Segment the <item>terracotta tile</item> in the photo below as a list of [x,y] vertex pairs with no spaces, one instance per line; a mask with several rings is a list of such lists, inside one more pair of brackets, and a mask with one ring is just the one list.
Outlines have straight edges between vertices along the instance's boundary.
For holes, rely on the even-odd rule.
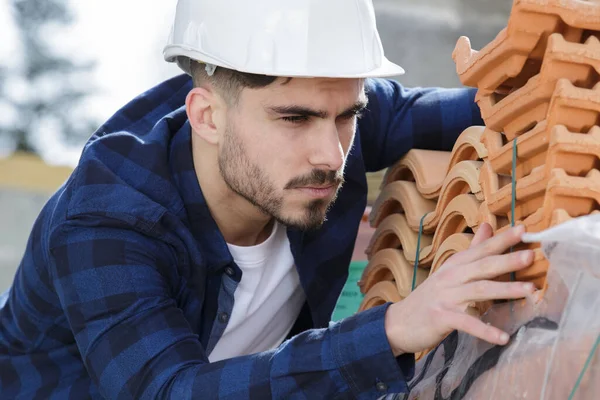
[[[579,176],[585,175],[589,170],[600,168],[600,127],[595,126],[586,134],[568,132],[566,127],[560,125],[548,130],[547,125],[544,121],[531,131],[517,138],[517,162],[516,175],[518,179],[530,173],[535,168],[544,165],[547,173],[554,168],[563,168],[568,175]],[[496,135],[494,139],[485,142],[491,144],[489,160],[492,169],[497,173],[511,173],[513,148],[511,142],[500,148],[493,149],[499,134],[488,131],[486,135],[486,139]]]
[[469,233],[456,233],[451,235],[445,240],[442,243],[437,250],[433,260],[432,265],[429,271],[429,275],[433,274],[442,265],[453,255],[461,251],[468,249],[474,235]]
[[[528,175],[516,181],[516,194],[515,217],[517,221],[530,215],[543,205],[547,186],[551,176],[547,176],[544,168],[540,167],[533,171]],[[485,196],[488,208],[492,214],[510,216],[512,201],[512,184],[508,183],[503,186],[489,192],[489,196]],[[487,182],[496,182],[493,178]]]
[[[572,217],[586,215],[597,209],[600,201],[600,171],[593,169],[584,177],[568,176],[563,169],[552,169],[547,177],[545,168],[538,167],[529,175],[518,180],[516,184],[516,196],[515,219],[518,220],[526,218],[536,212],[541,207],[549,214],[555,209],[564,208]],[[512,200],[512,188],[510,184],[486,197],[489,210],[494,214],[510,216]]]
[[[600,30],[600,3],[594,0],[515,0],[512,8],[518,12],[511,12],[511,19],[515,20],[522,26],[530,29],[539,29],[540,26],[554,28],[550,30],[555,32],[561,29],[566,29],[565,25],[570,27],[596,31]],[[535,21],[536,23],[535,27],[531,24]],[[574,38],[571,40],[578,40]]]
[[494,232],[501,228],[509,225],[510,223],[508,217],[500,215],[501,216],[495,215],[490,212],[486,202],[485,201],[480,204],[478,220],[479,220],[481,225],[484,222],[489,224]]
[[370,217],[370,223],[372,227],[378,227],[385,218],[391,214],[400,212],[404,212],[409,225],[413,230],[418,231],[422,216],[435,210],[436,205],[435,201],[426,199],[419,193],[416,183],[411,181],[395,181],[384,186],[374,203]]
[[[473,194],[461,194],[454,198],[443,211],[439,224],[434,235],[423,234],[421,238],[419,264],[425,268],[430,266],[438,248],[451,234],[464,232],[469,227],[475,232],[480,224],[479,217],[480,203]],[[407,261],[412,264],[415,260],[418,233],[410,228],[404,214],[391,214],[383,220],[376,230],[367,248],[366,253],[369,260],[379,251],[386,248],[401,248]]]
[[481,201],[484,197],[479,182],[480,169],[483,163],[480,161],[461,161],[453,168],[445,178],[435,210],[424,219],[423,228],[425,232],[431,233],[435,231],[442,218],[444,211],[448,208],[450,203],[458,196],[462,194],[472,193],[476,199]]
[[481,126],[473,126],[464,130],[459,136],[451,152],[433,151],[417,149],[412,149],[397,163],[387,170],[382,182],[382,189],[391,182],[402,180],[416,181],[419,192],[427,199],[437,199],[445,179],[450,170],[460,162],[469,160],[476,161],[487,157],[487,150],[481,140],[485,127]]
[[436,151],[416,149],[412,149],[399,161],[387,170],[382,181],[382,189],[388,184],[392,182],[401,180],[408,181],[416,181],[419,192],[427,199],[435,199],[439,195],[439,191],[444,178],[447,172],[451,157],[451,152]]
[[482,201],[484,198],[479,181],[480,169],[483,164],[483,161],[477,161],[465,160],[458,163],[450,170],[444,181],[443,185],[440,191],[440,196],[438,199],[438,204],[446,205],[450,200],[460,194],[467,193],[471,193],[475,195],[478,200]]
[[484,198],[486,199],[486,212],[491,212],[488,206],[491,198],[492,200],[501,189],[506,187],[508,184],[508,190],[510,190],[510,186],[512,181],[510,175],[498,174],[493,171],[488,160],[486,160],[480,169],[480,175],[479,179],[480,185],[484,194]]
[[474,161],[483,159],[488,156],[486,146],[480,141],[485,130],[485,126],[471,126],[462,132],[457,139],[451,151],[451,158],[448,169],[452,169],[457,164],[462,161],[470,160]]
[[461,82],[465,85],[492,92],[496,91],[506,80],[519,75],[533,50],[538,42],[541,35],[536,33],[516,32],[508,31],[514,26],[509,18],[509,26],[501,31],[492,42],[479,51],[472,49],[470,39],[464,36],[459,38],[452,54],[453,59],[456,64],[456,70]]
[[562,125],[566,126],[571,132],[576,132],[580,133],[589,131],[594,126],[598,124],[600,113],[600,83],[598,83],[591,89],[581,88],[574,86],[568,79],[560,79],[557,84],[556,91],[551,101],[549,114],[547,118],[549,126]]
[[380,281],[373,286],[365,295],[358,311],[362,311],[390,302],[397,302],[402,299],[399,294],[394,283],[389,281]]
[[433,201],[425,199],[420,195],[414,182],[404,181],[396,181],[386,185],[374,204],[371,219],[372,226],[377,227],[385,217],[392,213],[404,211],[409,225],[414,230],[418,232],[422,215],[429,214],[424,221],[423,229],[424,233],[433,233],[437,226],[443,213],[452,199],[460,194],[473,193],[479,201],[483,200],[483,194],[479,182],[479,171],[483,161],[461,161],[452,168],[443,182],[437,204]]
[[[475,233],[480,223],[479,219],[479,209],[481,204],[473,194],[461,194],[451,200],[443,212],[433,238],[431,245],[421,247],[420,257],[419,262],[424,265],[431,265],[438,250],[444,241],[450,236],[456,233],[462,233],[470,227]],[[406,255],[409,262],[414,262],[415,251]]]
[[[376,229],[366,250],[367,257],[370,261],[376,253],[383,249],[390,248],[397,248],[403,250],[405,258],[410,262],[414,262],[418,237],[418,233],[409,227],[405,214],[398,213],[387,216]],[[428,246],[433,242],[433,236],[428,234],[423,234],[421,238],[421,248]]]
[[592,30],[599,30],[600,26],[599,7],[597,3],[574,0],[516,0],[513,4],[507,27],[498,34],[495,39],[479,51],[472,49],[468,38],[462,36],[458,41],[452,55],[457,67],[457,72],[464,85],[476,87],[485,92],[507,92],[516,87],[521,87],[523,83],[537,73],[539,62],[543,57],[546,46],[546,38],[553,33],[560,33],[570,42],[580,42],[583,35],[583,29]]
[[492,92],[479,91],[476,98],[487,126],[491,129],[505,134],[509,140],[529,129],[532,124],[546,119],[551,98],[556,88],[558,79],[566,79],[579,87],[590,88],[597,80],[597,75],[600,70],[600,42],[595,36],[590,36],[584,44],[566,42],[560,34],[552,34],[549,39],[540,73],[532,78],[523,86],[503,98]]
[[[397,249],[388,248],[378,251],[369,262],[363,273],[358,285],[363,294],[367,293],[377,282],[384,281],[391,281],[395,283],[397,291],[402,298],[407,297],[412,288],[413,273],[414,269],[413,265],[408,262],[402,252]],[[416,282],[417,286],[425,280],[429,274],[429,270],[422,268],[418,268]]]

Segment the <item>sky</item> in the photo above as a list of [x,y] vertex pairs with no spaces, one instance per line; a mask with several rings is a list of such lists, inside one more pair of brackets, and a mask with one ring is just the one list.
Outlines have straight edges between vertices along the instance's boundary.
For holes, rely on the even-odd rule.
[[181,72],[173,65],[164,62],[162,56],[162,47],[166,42],[172,21],[176,0],[105,0],[101,1],[81,1],[73,2],[73,6],[78,15],[78,22],[76,27],[79,47],[99,62],[96,74],[98,83],[108,91],[96,113],[107,118],[120,106],[165,78]]
[[[93,59],[98,63],[93,74],[95,83],[100,91],[86,102],[85,111],[101,123],[134,97],[162,81],[181,72],[175,65],[166,63],[162,57],[162,49],[168,37],[177,0],[124,0],[78,1],[71,0],[72,10],[75,14],[75,23],[58,37],[56,41],[59,50],[76,59]],[[15,28],[9,14],[9,0],[0,0],[0,56],[4,61],[19,53],[19,42],[15,32]],[[54,138],[59,132],[51,133],[52,129],[47,129],[45,136],[40,138],[41,147],[44,148],[44,157],[49,163],[75,165],[81,149],[68,149]],[[30,90],[28,87],[11,86],[12,93]],[[0,115],[3,110],[0,100]]]

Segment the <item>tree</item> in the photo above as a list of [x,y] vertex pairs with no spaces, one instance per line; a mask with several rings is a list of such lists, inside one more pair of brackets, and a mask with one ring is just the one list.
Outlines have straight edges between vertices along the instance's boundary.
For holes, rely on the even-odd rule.
[[[67,55],[59,53],[64,46],[56,40],[61,35],[61,30],[73,23],[73,16],[69,11],[69,0],[11,0],[13,15],[21,43],[21,58],[17,65],[9,69],[4,79],[11,84],[4,87],[4,98],[12,106],[15,117],[9,126],[0,127],[14,142],[17,150],[33,152],[40,151],[36,146],[36,136],[52,133],[52,137],[79,144],[92,134],[97,124],[77,109],[90,93],[89,74],[96,64],[92,62],[77,62]],[[2,91],[1,81],[2,76],[0,70],[0,94]],[[8,90],[9,85],[13,90]]]

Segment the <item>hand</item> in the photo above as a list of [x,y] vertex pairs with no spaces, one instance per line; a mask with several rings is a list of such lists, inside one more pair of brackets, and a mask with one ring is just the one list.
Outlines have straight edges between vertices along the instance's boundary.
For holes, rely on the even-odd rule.
[[469,248],[452,256],[436,271],[403,300],[390,306],[385,315],[385,330],[391,346],[396,356],[405,353],[414,353],[425,350],[437,345],[452,331],[459,330],[494,344],[505,345],[510,337],[504,332],[483,322],[478,318],[465,313],[469,303],[501,299],[516,299],[526,297],[535,291],[534,284],[519,282],[498,282],[490,280],[499,276],[528,267],[533,262],[533,253],[530,249],[502,255],[510,246],[518,244],[525,229],[521,226],[512,228],[492,238],[492,228],[487,224],[483,224],[476,233]]

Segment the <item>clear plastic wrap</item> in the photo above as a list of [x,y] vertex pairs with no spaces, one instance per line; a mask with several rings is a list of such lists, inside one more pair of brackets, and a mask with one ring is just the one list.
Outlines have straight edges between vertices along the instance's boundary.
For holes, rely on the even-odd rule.
[[493,346],[466,334],[453,332],[433,351],[417,363],[415,376],[409,385],[411,393],[387,397],[401,399],[572,399],[600,399],[600,348],[596,347],[600,332],[600,214],[575,219],[537,234],[527,234],[524,240],[530,242],[540,242],[545,255],[550,261],[547,290],[545,296],[495,305],[483,316],[483,320],[501,328],[511,334],[510,342],[505,346]]

